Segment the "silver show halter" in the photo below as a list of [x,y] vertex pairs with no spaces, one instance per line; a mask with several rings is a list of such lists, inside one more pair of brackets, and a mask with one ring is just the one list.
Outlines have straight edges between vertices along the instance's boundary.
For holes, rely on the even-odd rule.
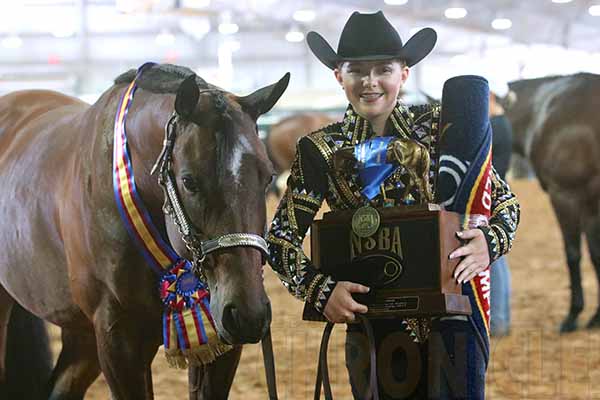
[[165,202],[163,206],[163,211],[166,216],[170,216],[177,227],[187,248],[192,254],[193,258],[192,263],[194,273],[206,283],[206,278],[202,269],[202,264],[206,256],[215,251],[233,247],[252,247],[260,250],[264,258],[270,256],[266,241],[259,235],[251,233],[230,233],[215,238],[202,241],[194,226],[190,223],[178,194],[172,171],[172,153],[176,137],[176,125],[179,118],[174,111],[165,127],[165,137],[162,150],[156,162],[151,171],[153,175],[158,168],[159,172],[158,181],[165,194]]

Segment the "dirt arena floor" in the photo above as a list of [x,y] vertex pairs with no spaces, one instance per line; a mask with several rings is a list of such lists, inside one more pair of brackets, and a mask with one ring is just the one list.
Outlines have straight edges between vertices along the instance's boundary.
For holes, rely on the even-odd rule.
[[[487,399],[600,399],[600,331],[581,330],[571,334],[559,336],[557,332],[558,325],[568,309],[569,286],[560,233],[547,197],[535,181],[514,181],[511,186],[520,199],[522,207],[522,220],[515,245],[509,259],[512,275],[513,294],[512,299],[513,323],[510,337],[492,341],[492,353],[487,375]],[[270,269],[265,274],[267,290],[273,305],[273,319],[272,328],[276,361],[279,398],[283,400],[311,400],[322,324],[301,322],[302,304],[286,292]],[[267,396],[261,353],[258,345],[245,346],[241,363],[234,381],[230,400],[265,400]],[[160,400],[173,399],[187,399],[187,372],[169,368],[160,349],[153,364],[155,398]],[[343,328],[335,329],[330,346],[330,373],[334,386],[335,400],[350,398],[343,357]],[[586,253],[583,258],[583,271],[586,307],[579,323],[584,326],[597,307],[597,287],[589,258]],[[109,399],[108,388],[101,376],[89,390],[86,399],[92,400]],[[55,350],[60,347],[56,328],[52,331]],[[276,199],[271,199],[269,206],[271,216],[276,205]]]

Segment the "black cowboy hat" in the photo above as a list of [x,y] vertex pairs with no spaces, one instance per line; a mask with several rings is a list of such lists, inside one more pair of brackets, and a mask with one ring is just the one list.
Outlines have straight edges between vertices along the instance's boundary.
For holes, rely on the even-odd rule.
[[398,58],[404,60],[410,68],[430,53],[436,43],[437,35],[433,29],[429,28],[422,29],[409,39],[404,46],[398,33],[385,17],[382,11],[371,14],[362,14],[358,12],[354,12],[345,24],[339,41],[337,54],[322,36],[312,30],[307,35],[307,44],[318,59],[331,69],[336,69],[341,61],[363,61],[382,60]]

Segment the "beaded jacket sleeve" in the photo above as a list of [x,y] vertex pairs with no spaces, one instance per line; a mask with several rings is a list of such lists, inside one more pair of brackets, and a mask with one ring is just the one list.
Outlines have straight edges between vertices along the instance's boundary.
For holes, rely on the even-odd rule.
[[489,225],[479,228],[485,233],[491,263],[503,255],[509,252],[512,246],[520,219],[520,208],[518,200],[506,182],[502,180],[496,170],[492,167],[492,200],[491,215]]
[[300,140],[297,146],[296,156],[287,183],[287,188],[280,202],[272,223],[267,239],[271,256],[271,265],[287,289],[297,297],[314,304],[320,312],[335,283],[329,276],[320,274],[303,251],[302,244],[307,231],[327,194],[327,164],[309,139],[305,137]]

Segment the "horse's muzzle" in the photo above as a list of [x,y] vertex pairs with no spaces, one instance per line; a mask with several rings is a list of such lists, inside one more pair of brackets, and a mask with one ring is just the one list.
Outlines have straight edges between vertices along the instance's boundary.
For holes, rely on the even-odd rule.
[[239,344],[258,343],[264,337],[271,322],[271,307],[270,302],[266,302],[262,308],[261,312],[245,312],[232,303],[225,305],[222,317],[222,325],[225,332],[222,338],[230,344]]

